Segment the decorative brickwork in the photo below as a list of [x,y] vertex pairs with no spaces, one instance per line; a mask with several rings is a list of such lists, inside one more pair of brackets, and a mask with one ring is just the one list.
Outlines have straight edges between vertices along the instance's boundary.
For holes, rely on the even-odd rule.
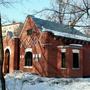
[[[4,43],[4,64],[3,69],[4,73],[8,73],[4,70],[6,70],[6,65],[5,60],[7,60],[6,57],[6,53],[5,55],[6,49],[5,49],[6,47],[9,51],[10,53],[9,66],[9,72],[11,73],[15,70],[21,70],[25,72],[29,72],[38,74],[42,76],[55,77],[77,77],[90,76],[90,57],[90,44],[84,41],[75,39],[62,37],[54,35],[52,32],[47,31],[41,32],[40,30],[35,23],[32,18],[28,17],[25,22],[22,30],[19,37],[17,38],[9,38],[9,36],[6,37],[3,42]],[[78,61],[79,59],[79,67],[77,68],[73,68],[73,50],[76,54],[77,52],[79,56]],[[32,58],[32,65],[30,64],[25,65],[25,55],[27,50],[31,52]],[[64,52],[65,54],[65,61],[66,65],[65,68],[62,68],[61,64],[62,64],[61,60],[62,58],[61,53]],[[32,33],[28,34],[30,33],[27,34],[27,30],[33,30]],[[10,48],[8,49],[7,47],[8,47]],[[30,56],[26,56],[28,57]],[[30,58],[26,58],[28,59]],[[72,44],[74,45],[71,45]],[[79,45],[80,44],[82,45]]]

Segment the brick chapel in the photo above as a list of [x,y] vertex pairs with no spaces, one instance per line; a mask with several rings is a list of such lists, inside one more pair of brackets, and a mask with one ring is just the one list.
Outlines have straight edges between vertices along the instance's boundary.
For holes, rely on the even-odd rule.
[[[3,72],[4,74],[13,72],[16,70],[20,70],[24,72],[29,72],[41,75],[41,76],[56,77],[89,77],[90,75],[90,38],[85,35],[79,31],[74,28],[67,25],[65,25],[53,22],[47,20],[43,20],[39,18],[37,18],[33,16],[28,15],[23,25],[23,27],[17,29],[21,31],[20,32],[19,34],[15,34],[11,35],[10,32],[7,35],[4,39],[3,41],[4,49],[4,55]],[[18,32],[19,31],[15,32],[18,33]]]

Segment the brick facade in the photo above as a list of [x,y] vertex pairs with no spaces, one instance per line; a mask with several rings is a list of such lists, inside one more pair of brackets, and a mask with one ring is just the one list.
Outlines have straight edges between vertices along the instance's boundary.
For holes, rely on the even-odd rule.
[[[90,57],[89,58],[90,50],[90,44],[88,43],[84,43],[82,46],[78,47],[74,46],[70,46],[71,43],[72,45],[72,40],[74,44],[82,43],[80,43],[80,40],[74,40],[70,39],[68,42],[68,40],[63,38],[64,37],[58,37],[53,34],[54,33],[48,32],[41,32],[40,30],[35,23],[32,18],[27,18],[25,22],[22,30],[19,37],[17,38],[9,38],[9,36],[6,37],[3,42],[4,42],[4,64],[3,69],[4,73],[7,73],[6,69],[5,58],[5,53],[6,49],[9,49],[10,53],[9,66],[9,72],[11,73],[15,70],[21,70],[25,72],[29,72],[36,73],[42,76],[55,77],[77,77],[90,76]],[[79,57],[79,68],[73,68],[73,51],[80,52],[78,53]],[[31,52],[32,54],[32,66],[25,66],[25,55],[28,53],[26,52]],[[61,65],[62,61],[62,57],[61,55],[62,51],[64,51],[66,59],[66,68],[62,68]],[[33,30],[33,32],[29,35],[27,34],[27,30]]]

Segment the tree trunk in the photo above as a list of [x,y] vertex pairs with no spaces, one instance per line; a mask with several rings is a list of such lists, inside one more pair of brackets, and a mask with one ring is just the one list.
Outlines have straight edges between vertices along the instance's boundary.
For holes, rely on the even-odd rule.
[[3,50],[3,43],[2,36],[2,32],[1,19],[1,15],[0,18],[0,75],[1,87],[2,90],[6,90],[5,85],[5,81],[2,70],[3,66],[3,55],[4,57]]
[[5,85],[5,81],[2,71],[2,65],[0,65],[0,76],[1,84],[1,88],[2,90],[6,90]]

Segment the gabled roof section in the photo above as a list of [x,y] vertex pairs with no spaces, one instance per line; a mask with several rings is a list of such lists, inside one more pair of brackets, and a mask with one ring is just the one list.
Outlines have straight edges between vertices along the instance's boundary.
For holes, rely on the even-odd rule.
[[78,30],[69,26],[69,25],[60,24],[58,23],[46,20],[45,20],[38,18],[35,17],[30,15],[31,16],[27,15],[29,16],[27,17],[31,17],[37,26],[39,28],[43,31],[50,31],[54,33],[55,35],[64,37],[76,39],[80,40],[89,41],[90,43],[90,38],[89,38],[84,34]]
[[41,18],[32,17],[32,18],[38,27],[47,29],[56,31],[61,32],[63,32],[73,34],[84,36],[86,36],[84,34],[74,28],[72,28],[67,25],[57,23],[46,20],[40,19]]

